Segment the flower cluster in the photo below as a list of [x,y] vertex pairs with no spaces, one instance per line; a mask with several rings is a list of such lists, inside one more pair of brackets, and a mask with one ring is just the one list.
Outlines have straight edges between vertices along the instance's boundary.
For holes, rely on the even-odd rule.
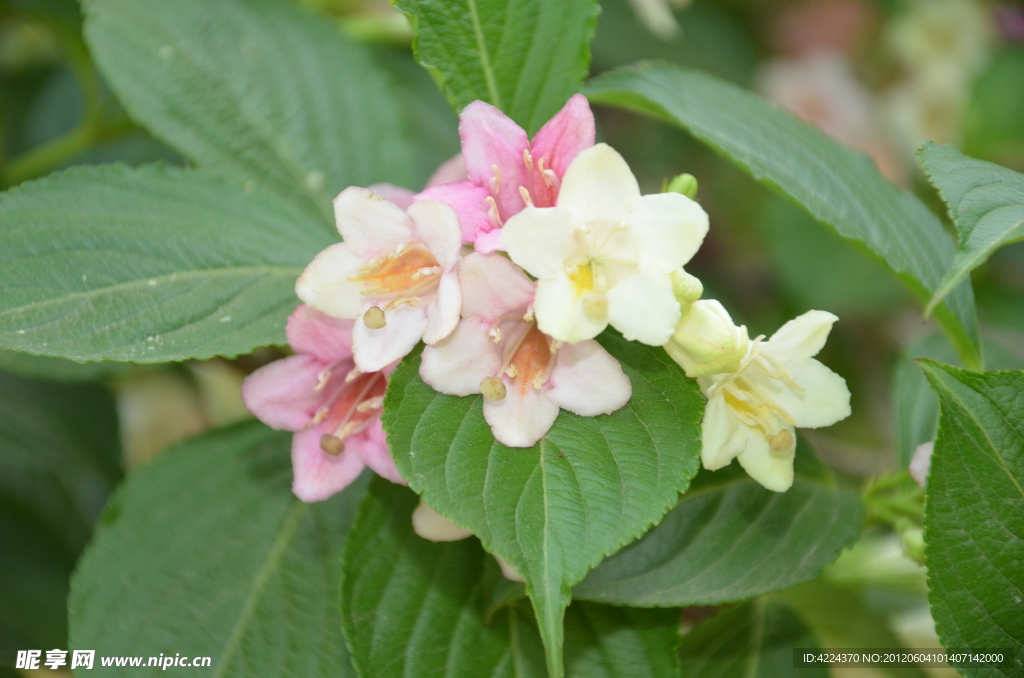
[[532,138],[496,108],[479,101],[465,107],[460,120],[463,154],[443,166],[420,195],[385,185],[347,188],[333,201],[341,242],[321,252],[300,276],[295,289],[303,303],[288,322],[288,340],[296,355],[264,367],[248,378],[242,394],[250,410],[271,426],[294,431],[295,493],[307,502],[325,498],[348,484],[365,465],[399,483],[379,419],[388,372],[422,340],[421,379],[439,392],[457,396],[483,394],[485,418],[497,440],[510,447],[531,447],[547,433],[562,409],[587,417],[613,413],[629,401],[633,387],[619,364],[594,338],[610,324],[628,339],[667,348],[692,377],[697,377],[709,399],[704,436],[706,468],[720,468],[737,456],[754,478],[771,489],[784,490],[792,479],[793,426],[820,426],[845,416],[849,402],[843,381],[811,358],[821,347],[834,316],[813,312],[789,324],[767,342],[748,340],[745,328],[735,328],[718,302],[700,301],[701,284],[683,270],[708,233],[708,215],[687,193],[694,181],[673,182],[670,192],[644,196],[624,159],[608,145],[594,143],[594,118],[584,97],[577,95]]

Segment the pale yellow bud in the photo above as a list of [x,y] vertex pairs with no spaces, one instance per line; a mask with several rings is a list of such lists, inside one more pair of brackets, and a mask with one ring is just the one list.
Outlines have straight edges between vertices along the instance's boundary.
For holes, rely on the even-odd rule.
[[678,323],[675,334],[665,347],[670,356],[683,367],[690,378],[739,371],[750,346],[750,341],[745,326],[735,326],[725,309],[716,300],[702,300],[694,303],[689,311]]
[[695,177],[690,174],[684,173],[675,177],[668,183],[666,192],[673,192],[681,194],[691,199],[695,199],[698,191],[698,183]]
[[673,292],[680,305],[682,315],[685,316],[690,309],[693,303],[700,299],[703,293],[703,286],[699,279],[691,275],[681,268],[670,274],[673,287]]

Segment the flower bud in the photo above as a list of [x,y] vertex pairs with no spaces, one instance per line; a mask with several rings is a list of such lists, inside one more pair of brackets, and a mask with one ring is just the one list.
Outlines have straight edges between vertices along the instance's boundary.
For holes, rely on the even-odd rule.
[[671,357],[684,368],[687,376],[691,378],[739,371],[751,343],[745,326],[735,326],[726,310],[716,300],[702,300],[694,302],[691,309],[679,322],[674,335],[665,348]]
[[435,542],[444,542],[457,541],[467,538],[472,535],[471,531],[460,527],[438,513],[431,507],[421,500],[419,504],[412,514],[412,521],[414,532],[422,538]]
[[684,195],[692,200],[696,197],[698,190],[698,183],[695,177],[689,173],[685,173],[677,176],[671,180],[668,184],[666,192],[675,192]]
[[686,316],[690,309],[693,303],[700,299],[703,293],[703,286],[699,279],[691,275],[681,268],[670,275],[674,294],[680,305],[682,316]]

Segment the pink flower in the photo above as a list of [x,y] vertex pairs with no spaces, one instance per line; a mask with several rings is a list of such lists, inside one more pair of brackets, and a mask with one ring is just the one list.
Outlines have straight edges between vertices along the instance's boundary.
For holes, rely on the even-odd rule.
[[356,370],[352,355],[352,321],[333,318],[301,304],[287,320],[287,339],[296,355],[268,364],[248,377],[242,385],[242,396],[246,406],[256,417],[273,428],[293,431],[292,459],[294,475],[293,492],[303,501],[310,502],[323,500],[344,489],[368,466],[380,475],[394,482],[404,484],[389,453],[380,420],[382,401],[391,367],[379,372],[363,373]]
[[484,416],[497,440],[511,447],[530,447],[547,433],[562,408],[583,416],[609,414],[626,404],[631,395],[631,383],[616,360],[595,341],[588,340],[573,344],[556,342],[538,329],[532,311],[535,284],[516,265],[499,255],[484,255],[477,253],[465,258],[460,270],[460,282],[464,290],[462,313],[463,319],[448,338],[424,350],[420,373],[425,382],[440,392],[461,396],[484,392]]
[[452,206],[458,214],[465,242],[474,243],[477,251],[487,253],[501,249],[499,235],[504,222],[531,204],[538,207],[555,206],[561,180],[568,166],[580,151],[593,145],[595,138],[594,117],[584,96],[577,94],[537,133],[531,143],[525,131],[495,107],[482,101],[475,101],[465,107],[460,116],[460,134],[468,179],[427,188],[415,200],[439,200]]

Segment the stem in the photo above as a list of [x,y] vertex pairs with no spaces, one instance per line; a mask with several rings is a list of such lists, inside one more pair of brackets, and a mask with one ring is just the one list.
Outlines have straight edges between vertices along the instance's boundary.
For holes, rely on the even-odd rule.
[[93,145],[114,139],[126,133],[134,128],[134,124],[127,120],[109,127],[102,127],[92,120],[82,121],[74,130],[21,155],[14,159],[8,166],[2,177],[4,186],[13,186],[34,178],[45,175],[56,166],[80,154]]

